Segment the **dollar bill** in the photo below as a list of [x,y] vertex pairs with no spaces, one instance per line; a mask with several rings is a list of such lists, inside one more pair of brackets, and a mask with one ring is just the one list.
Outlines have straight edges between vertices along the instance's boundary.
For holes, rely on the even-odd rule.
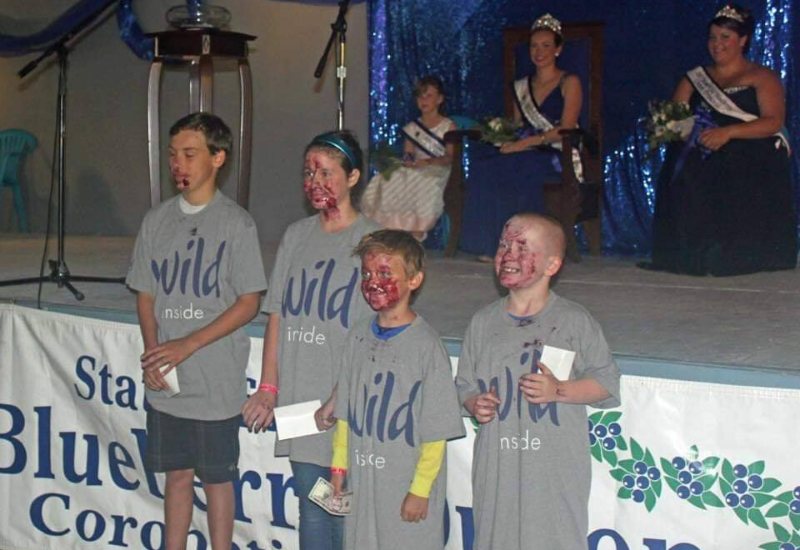
[[349,515],[351,510],[352,495],[352,491],[343,491],[338,497],[334,495],[334,488],[328,481],[321,477],[317,481],[309,494],[309,499],[316,504],[320,506],[330,514],[340,516]]

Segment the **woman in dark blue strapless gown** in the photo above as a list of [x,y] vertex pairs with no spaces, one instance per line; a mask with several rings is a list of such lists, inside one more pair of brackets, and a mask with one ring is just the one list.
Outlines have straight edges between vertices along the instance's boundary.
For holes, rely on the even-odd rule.
[[658,185],[653,231],[653,250],[650,268],[688,274],[724,276],[795,268],[797,256],[796,221],[790,174],[788,142],[780,132],[784,118],[783,89],[776,74],[742,57],[752,35],[753,21],[747,10],[728,5],[720,11],[709,26],[709,50],[715,63],[709,68],[698,67],[689,72],[679,85],[673,99],[688,102],[693,109],[702,108],[709,112],[717,127],[700,132],[696,143],[678,144],[670,148]]
[[[563,47],[560,23],[549,14],[539,18],[532,27],[530,42],[530,58],[536,66],[536,74],[514,82],[514,94],[516,101],[515,118],[524,125],[523,138],[498,148],[483,143],[471,145],[469,173],[460,249],[486,258],[495,254],[503,226],[508,219],[521,212],[546,212],[542,190],[545,183],[558,181],[561,173],[558,130],[576,127],[582,104],[582,90],[579,78],[560,70],[555,63]],[[578,163],[576,174],[581,170]]]

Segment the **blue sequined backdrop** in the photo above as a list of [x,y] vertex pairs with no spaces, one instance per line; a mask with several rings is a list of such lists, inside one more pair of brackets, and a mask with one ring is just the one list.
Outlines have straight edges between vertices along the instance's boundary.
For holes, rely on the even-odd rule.
[[[603,103],[605,171],[604,246],[611,253],[649,253],[655,182],[663,155],[648,155],[643,119],[650,98],[669,98],[682,73],[698,64],[710,62],[706,47],[706,26],[720,6],[715,2],[691,0],[574,0],[568,4],[557,0],[525,2],[510,0],[371,0],[369,4],[370,54],[370,141],[373,146],[382,140],[396,141],[399,128],[416,115],[412,92],[414,79],[430,72],[443,78],[446,87],[448,113],[472,116],[502,115],[502,28],[512,25],[528,25],[538,16],[548,11],[564,22],[604,21],[606,46]],[[757,26],[750,58],[776,70],[783,80],[787,96],[787,126],[792,136],[800,135],[800,85],[794,63],[800,52],[797,0],[765,0],[744,4],[753,11]],[[798,181],[798,164],[793,160],[794,181]]]

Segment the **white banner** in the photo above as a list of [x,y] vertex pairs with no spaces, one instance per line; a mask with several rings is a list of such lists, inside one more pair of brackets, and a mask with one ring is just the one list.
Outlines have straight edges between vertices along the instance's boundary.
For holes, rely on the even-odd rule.
[[[137,326],[0,305],[0,548],[11,550],[118,548],[163,549],[163,475],[146,473],[141,465],[144,436],[143,390],[138,360],[142,346]],[[589,550],[709,550],[717,548],[783,550],[790,544],[800,547],[800,432],[796,420],[800,391],[732,386],[628,376],[622,377],[623,407],[609,411],[591,411],[593,481],[590,508]],[[296,549],[297,502],[288,461],[273,458],[274,432],[255,436],[243,429],[234,541],[236,550]],[[446,532],[448,550],[467,550],[472,544],[470,469],[475,427],[469,422],[468,437],[448,445],[448,502]],[[208,549],[203,490],[198,487],[189,549]],[[261,339],[253,339],[248,376],[253,387],[260,371]]]

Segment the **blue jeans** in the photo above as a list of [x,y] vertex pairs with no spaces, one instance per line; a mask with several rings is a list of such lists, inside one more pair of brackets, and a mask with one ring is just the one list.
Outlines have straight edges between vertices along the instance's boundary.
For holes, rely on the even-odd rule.
[[308,495],[319,477],[330,480],[330,469],[315,464],[291,461],[291,465],[295,483],[295,490],[299,500],[299,540],[300,550],[343,550],[343,538],[344,518],[331,515],[309,499]]

